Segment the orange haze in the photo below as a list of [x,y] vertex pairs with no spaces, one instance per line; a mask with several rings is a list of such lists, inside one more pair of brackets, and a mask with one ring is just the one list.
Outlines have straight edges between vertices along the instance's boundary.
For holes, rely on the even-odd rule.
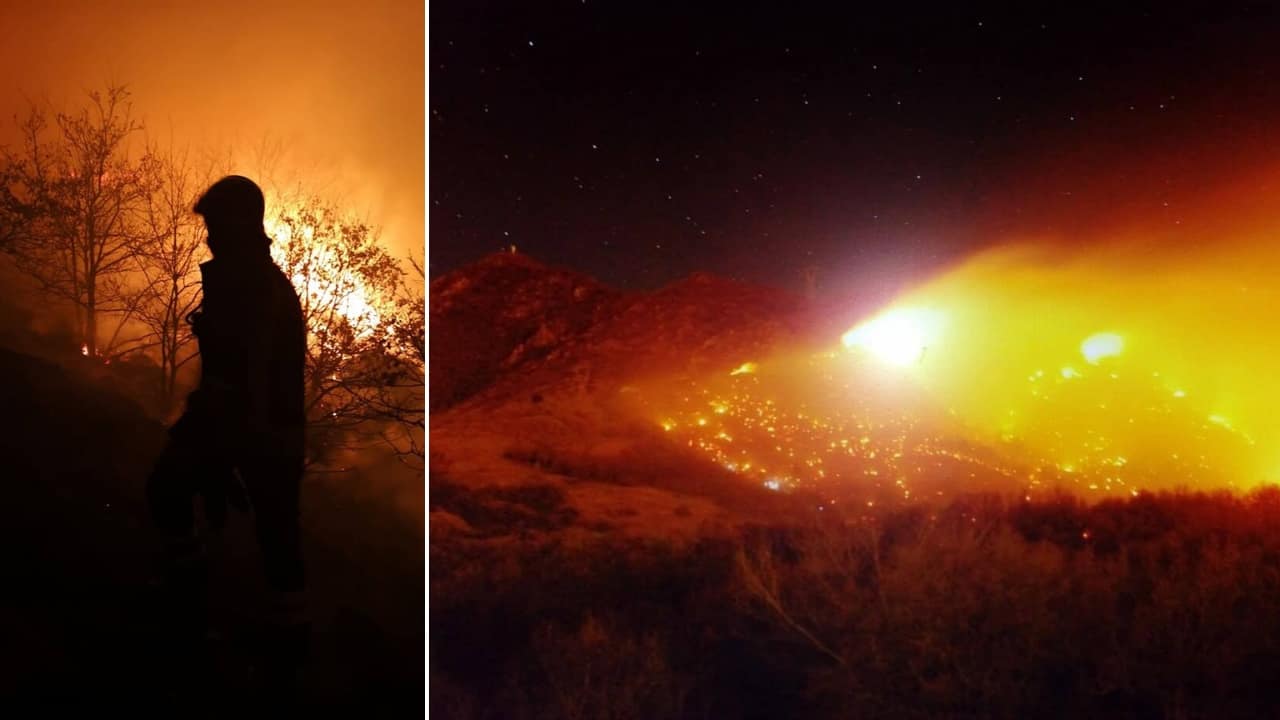
[[961,490],[993,473],[1028,491],[1065,484],[1085,492],[1128,494],[1156,487],[1243,488],[1280,480],[1280,290],[1275,279],[1280,267],[1280,174],[1271,169],[1201,191],[1197,198],[1182,196],[1172,213],[1114,214],[1085,231],[1004,237],[902,293],[817,350],[795,358],[739,358],[755,363],[749,375],[735,374],[733,365],[672,397],[655,396],[649,410],[655,425],[727,466],[771,487],[833,485],[911,496],[917,488]]
[[0,55],[0,143],[14,143],[13,115],[25,111],[28,98],[46,98],[58,105],[80,102],[84,91],[115,81],[131,87],[137,115],[145,117],[151,135],[167,141],[171,128],[178,142],[190,141],[194,147],[233,151],[238,171],[255,173],[253,150],[267,138],[288,148],[276,171],[285,179],[297,178],[343,201],[384,229],[383,239],[396,255],[420,254],[424,238],[424,4],[391,0],[344,3],[228,0],[224,2],[111,2],[43,0],[0,4],[0,26],[5,30]]

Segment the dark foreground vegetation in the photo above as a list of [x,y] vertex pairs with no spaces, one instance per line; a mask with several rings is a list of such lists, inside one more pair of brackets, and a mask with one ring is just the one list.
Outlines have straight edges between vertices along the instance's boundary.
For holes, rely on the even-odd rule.
[[[160,609],[147,583],[155,575],[157,545],[144,504],[143,482],[163,441],[163,425],[143,413],[134,400],[75,368],[74,357],[66,366],[0,347],[0,400],[6,414],[0,449],[6,468],[0,514],[0,554],[4,591],[0,601],[0,698],[10,717],[65,717],[88,716],[239,718],[255,716],[250,668],[261,659],[257,625],[262,594],[260,560],[247,516],[234,512],[229,526],[211,548],[213,587],[210,640],[198,663],[173,658],[161,634]],[[413,717],[422,710],[424,625],[423,530],[420,516],[392,506],[389,477],[367,472],[309,477],[304,484],[304,530],[310,577],[309,599],[313,621],[312,651],[303,678],[298,714],[341,713],[361,717]],[[193,689],[179,694],[175,678]]]
[[[1234,718],[1275,717],[1280,708],[1280,493],[1272,488],[1245,495],[1170,493],[1086,506],[1069,497],[1018,503],[990,495],[962,496],[943,506],[915,506],[863,514],[826,512],[681,545],[614,539],[567,541],[534,525],[522,538],[433,537],[431,552],[431,712],[440,718]],[[486,503],[457,489],[431,499],[434,508],[465,516]],[[524,515],[536,509],[508,498]]]

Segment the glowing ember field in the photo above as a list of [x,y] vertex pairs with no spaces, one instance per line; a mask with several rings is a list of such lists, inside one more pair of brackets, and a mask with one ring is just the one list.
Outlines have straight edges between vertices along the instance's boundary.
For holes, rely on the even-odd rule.
[[1242,490],[1278,480],[1280,440],[1270,420],[1276,394],[1254,303],[1259,286],[1237,276],[1230,279],[1235,293],[1211,285],[1222,280],[1210,270],[1191,277],[1134,274],[1114,284],[1094,263],[1052,265],[1005,251],[984,255],[903,296],[822,348],[771,358],[748,358],[709,377],[675,382],[665,378],[641,387],[643,412],[675,442],[695,448],[729,470],[774,490],[813,489],[832,502],[875,503],[990,489],[1030,497],[1061,489],[1097,497],[1173,488]]

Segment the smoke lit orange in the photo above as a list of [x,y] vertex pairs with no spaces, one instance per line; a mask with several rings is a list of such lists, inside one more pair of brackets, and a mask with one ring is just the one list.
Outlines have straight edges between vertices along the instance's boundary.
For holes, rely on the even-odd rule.
[[729,370],[671,394],[655,386],[649,393],[650,412],[669,435],[770,488],[811,487],[862,493],[868,498],[968,490],[994,482],[1030,493],[1060,485],[1087,493],[1135,494],[1144,489],[1178,487],[1243,489],[1280,480],[1280,379],[1274,371],[1280,349],[1273,275],[1280,262],[1270,229],[1211,234],[1203,246],[1174,245],[1162,249],[1159,236],[1125,237],[1069,251],[1049,244],[1011,244],[979,254],[902,295],[822,348],[793,358],[742,358],[757,368],[750,376]]

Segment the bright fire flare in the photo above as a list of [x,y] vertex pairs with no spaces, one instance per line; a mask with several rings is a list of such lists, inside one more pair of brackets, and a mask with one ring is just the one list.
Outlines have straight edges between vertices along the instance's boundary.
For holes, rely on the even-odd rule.
[[[1133,496],[1142,491],[1183,487],[1244,489],[1280,480],[1280,427],[1273,419],[1280,397],[1280,376],[1272,371],[1279,346],[1271,313],[1277,296],[1267,272],[1280,262],[1259,263],[1252,248],[1242,253],[1227,249],[1150,268],[1147,256],[1115,257],[1113,249],[1068,263],[1017,247],[985,252],[903,295],[895,303],[841,336],[845,354],[817,347],[806,354],[757,359],[751,373],[717,374],[677,386],[668,378],[642,392],[645,416],[661,422],[670,440],[700,451],[725,469],[766,488],[814,490],[830,500],[873,502],[993,488],[1028,497],[1062,486],[1087,494]],[[844,358],[851,351],[912,372],[887,374]]]
[[1120,355],[1124,347],[1123,337],[1113,333],[1097,333],[1084,340],[1081,345],[1081,353],[1089,363],[1096,365],[1103,359]]
[[863,350],[892,365],[903,367],[908,367],[919,363],[929,347],[939,336],[942,323],[941,314],[932,310],[913,308],[903,308],[890,310],[847,332],[841,339],[846,348]]
[[[334,277],[321,273],[306,274],[305,268],[298,268],[291,274],[290,279],[296,290],[315,307],[334,307],[336,313],[348,321],[357,337],[369,337],[383,320],[364,282],[352,272],[343,272]],[[263,227],[270,236],[280,241],[270,245],[273,258],[282,268],[286,267],[286,253],[291,231],[288,225],[267,218]],[[332,267],[337,264],[333,252],[323,247],[316,247],[310,250],[310,263],[316,267]],[[314,228],[304,226],[300,233],[302,242],[312,244],[314,236]]]

